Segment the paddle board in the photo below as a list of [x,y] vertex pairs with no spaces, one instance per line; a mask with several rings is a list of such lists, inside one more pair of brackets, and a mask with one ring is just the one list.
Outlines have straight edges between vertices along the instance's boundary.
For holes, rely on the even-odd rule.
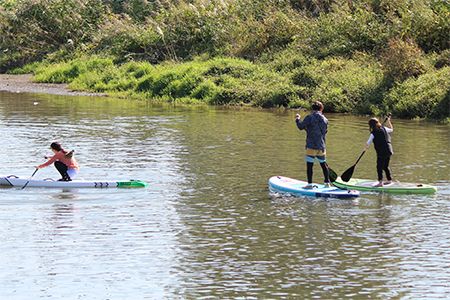
[[107,181],[92,181],[84,180],[62,181],[56,181],[53,179],[33,179],[29,180],[29,178],[18,177],[14,175],[8,176],[0,176],[0,186],[18,187],[22,187],[27,183],[26,187],[64,188],[136,188],[145,187],[148,185],[146,182],[138,180],[129,180]]
[[339,177],[333,184],[338,187],[345,189],[349,189],[363,191],[373,191],[390,193],[407,194],[432,194],[436,192],[437,188],[433,186],[425,184],[414,183],[410,183],[394,182],[388,185],[384,185],[383,187],[373,187],[379,182],[367,179],[351,179],[347,182],[342,181]]
[[280,176],[274,176],[269,179],[269,190],[273,192],[288,193],[295,196],[303,196],[322,197],[345,198],[352,198],[360,196],[360,192],[351,190],[345,190],[334,187],[326,187],[322,184],[314,184],[315,187],[312,189],[304,189],[303,187],[307,185],[307,182],[286,177]]

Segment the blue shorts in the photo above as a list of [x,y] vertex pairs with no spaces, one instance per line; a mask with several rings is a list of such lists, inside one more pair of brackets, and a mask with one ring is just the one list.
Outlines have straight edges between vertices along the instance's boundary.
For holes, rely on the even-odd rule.
[[325,150],[313,149],[307,148],[306,150],[305,161],[307,162],[314,163],[316,158],[319,162],[319,163],[323,163],[326,162],[326,152]]

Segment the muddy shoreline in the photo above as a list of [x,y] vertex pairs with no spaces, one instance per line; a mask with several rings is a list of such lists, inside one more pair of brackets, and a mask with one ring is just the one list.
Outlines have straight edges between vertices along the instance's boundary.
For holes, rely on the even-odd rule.
[[0,74],[0,91],[3,91],[15,93],[41,93],[57,95],[78,96],[106,96],[106,94],[94,93],[78,91],[74,91],[69,89],[67,84],[61,84],[39,83],[33,82],[32,79],[33,75],[29,74],[19,75],[4,74]]

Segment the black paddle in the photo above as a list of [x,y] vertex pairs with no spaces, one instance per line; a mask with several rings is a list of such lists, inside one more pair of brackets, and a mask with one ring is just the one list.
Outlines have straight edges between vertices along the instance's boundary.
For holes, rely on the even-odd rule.
[[[351,178],[353,174],[355,168],[357,164],[360,160],[366,151],[365,149],[361,154],[357,160],[354,165],[353,165],[349,168],[341,175],[341,179],[345,182],[348,182]],[[389,112],[388,114],[384,121],[383,120],[383,124],[386,122],[391,115]]]
[[32,178],[38,170],[38,169],[37,167],[31,176],[26,183],[21,189],[24,189],[28,184]]
[[327,167],[329,172],[329,178],[331,183],[336,181],[338,176],[336,172],[329,167],[327,163]]
[[351,178],[353,174],[355,167],[362,157],[366,151],[365,149],[361,154],[357,160],[354,165],[349,168],[341,175],[341,179],[345,182],[348,182]]

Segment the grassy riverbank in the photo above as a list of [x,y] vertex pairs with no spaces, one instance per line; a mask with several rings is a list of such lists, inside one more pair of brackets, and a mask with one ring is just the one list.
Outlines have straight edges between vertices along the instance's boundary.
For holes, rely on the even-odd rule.
[[279,0],[261,1],[240,0],[230,1],[154,1],[46,0],[26,1],[0,0],[0,47],[3,51],[0,60],[0,72],[33,72],[37,82],[68,83],[71,89],[108,93],[116,96],[146,98],[158,101],[275,107],[306,107],[311,100],[321,100],[329,112],[376,113],[390,110],[399,117],[448,118],[450,103],[450,55],[448,35],[450,28],[450,7],[445,0],[397,1],[296,1]]

